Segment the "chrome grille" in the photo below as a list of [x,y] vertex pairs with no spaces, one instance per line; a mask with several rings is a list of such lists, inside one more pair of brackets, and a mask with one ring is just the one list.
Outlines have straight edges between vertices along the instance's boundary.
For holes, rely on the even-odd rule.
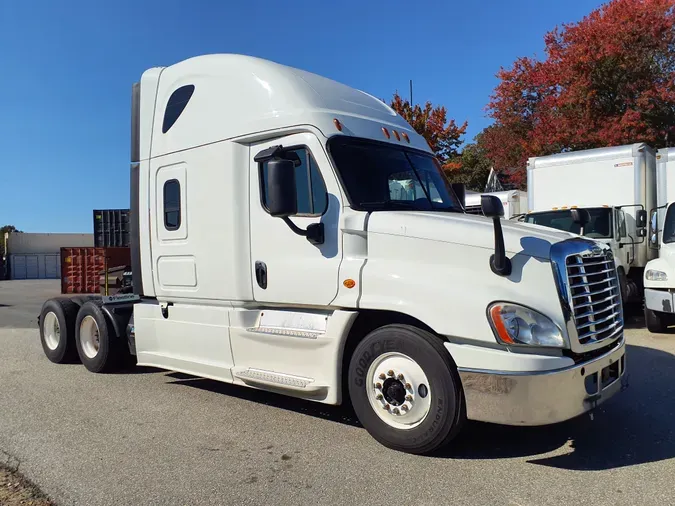
[[465,206],[465,212],[468,214],[479,215],[483,215],[482,209],[481,205],[468,205],[470,206]]
[[566,267],[570,307],[577,331],[579,343],[583,346],[589,346],[617,336],[623,330],[623,322],[622,305],[619,284],[614,260],[610,251],[604,251],[594,255],[582,254],[573,254],[566,257]]

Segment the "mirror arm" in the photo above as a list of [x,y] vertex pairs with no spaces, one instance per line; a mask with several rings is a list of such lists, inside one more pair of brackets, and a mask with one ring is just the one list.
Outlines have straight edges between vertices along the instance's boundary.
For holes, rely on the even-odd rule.
[[506,255],[503,233],[501,225],[501,219],[496,215],[493,219],[495,239],[495,253],[490,258],[490,267],[495,274],[502,276],[509,276],[512,271],[512,265],[510,259]]
[[309,242],[315,245],[323,244],[325,242],[324,223],[318,223],[310,224],[307,229],[304,230],[300,228],[291,221],[289,217],[283,217],[282,219],[295,234],[305,237]]
[[282,219],[295,234],[306,237],[307,235],[307,230],[304,230],[300,228],[291,221],[289,217],[283,217]]

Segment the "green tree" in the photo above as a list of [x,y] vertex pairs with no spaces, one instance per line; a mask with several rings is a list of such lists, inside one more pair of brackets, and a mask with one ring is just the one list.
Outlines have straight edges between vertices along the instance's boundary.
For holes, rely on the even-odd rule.
[[468,190],[480,192],[484,190],[490,170],[493,166],[493,161],[488,157],[488,152],[485,145],[483,133],[479,133],[476,137],[473,143],[467,144],[464,148],[459,158],[460,167],[456,169],[446,171],[448,177],[452,182],[463,183]]

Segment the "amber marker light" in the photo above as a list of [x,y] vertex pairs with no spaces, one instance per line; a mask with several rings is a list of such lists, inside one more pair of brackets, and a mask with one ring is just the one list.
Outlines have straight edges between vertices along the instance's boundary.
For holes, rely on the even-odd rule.
[[351,289],[355,287],[356,283],[353,279],[347,278],[349,279],[344,280],[343,283],[343,284],[346,288]]
[[336,117],[333,121],[333,122],[335,126],[338,131],[342,131],[342,125],[338,119]]
[[390,134],[388,130],[384,127],[382,127],[382,131],[385,137],[388,139],[390,138]]
[[500,338],[504,343],[511,344],[515,344],[514,340],[510,337],[508,331],[507,331],[501,314],[502,306],[496,305],[491,308],[490,312],[492,321],[497,332]]

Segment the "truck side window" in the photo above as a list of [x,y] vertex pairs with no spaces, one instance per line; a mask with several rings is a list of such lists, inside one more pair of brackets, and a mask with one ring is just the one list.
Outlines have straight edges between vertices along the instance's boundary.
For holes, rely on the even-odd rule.
[[167,230],[176,230],[180,228],[181,222],[181,210],[180,187],[179,180],[173,179],[165,182],[163,188],[164,225]]
[[175,90],[171,95],[167,103],[163,119],[162,133],[166,133],[173,125],[175,123],[186,107],[194,92],[195,86],[193,85],[186,85]]
[[[297,206],[299,216],[321,216],[327,209],[328,205],[327,190],[323,179],[317,164],[309,150],[303,147],[286,151],[284,157],[296,160],[295,174],[296,178]],[[263,162],[260,175],[261,179],[261,198],[263,206],[267,209],[267,162]],[[299,165],[297,161],[299,158]]]

